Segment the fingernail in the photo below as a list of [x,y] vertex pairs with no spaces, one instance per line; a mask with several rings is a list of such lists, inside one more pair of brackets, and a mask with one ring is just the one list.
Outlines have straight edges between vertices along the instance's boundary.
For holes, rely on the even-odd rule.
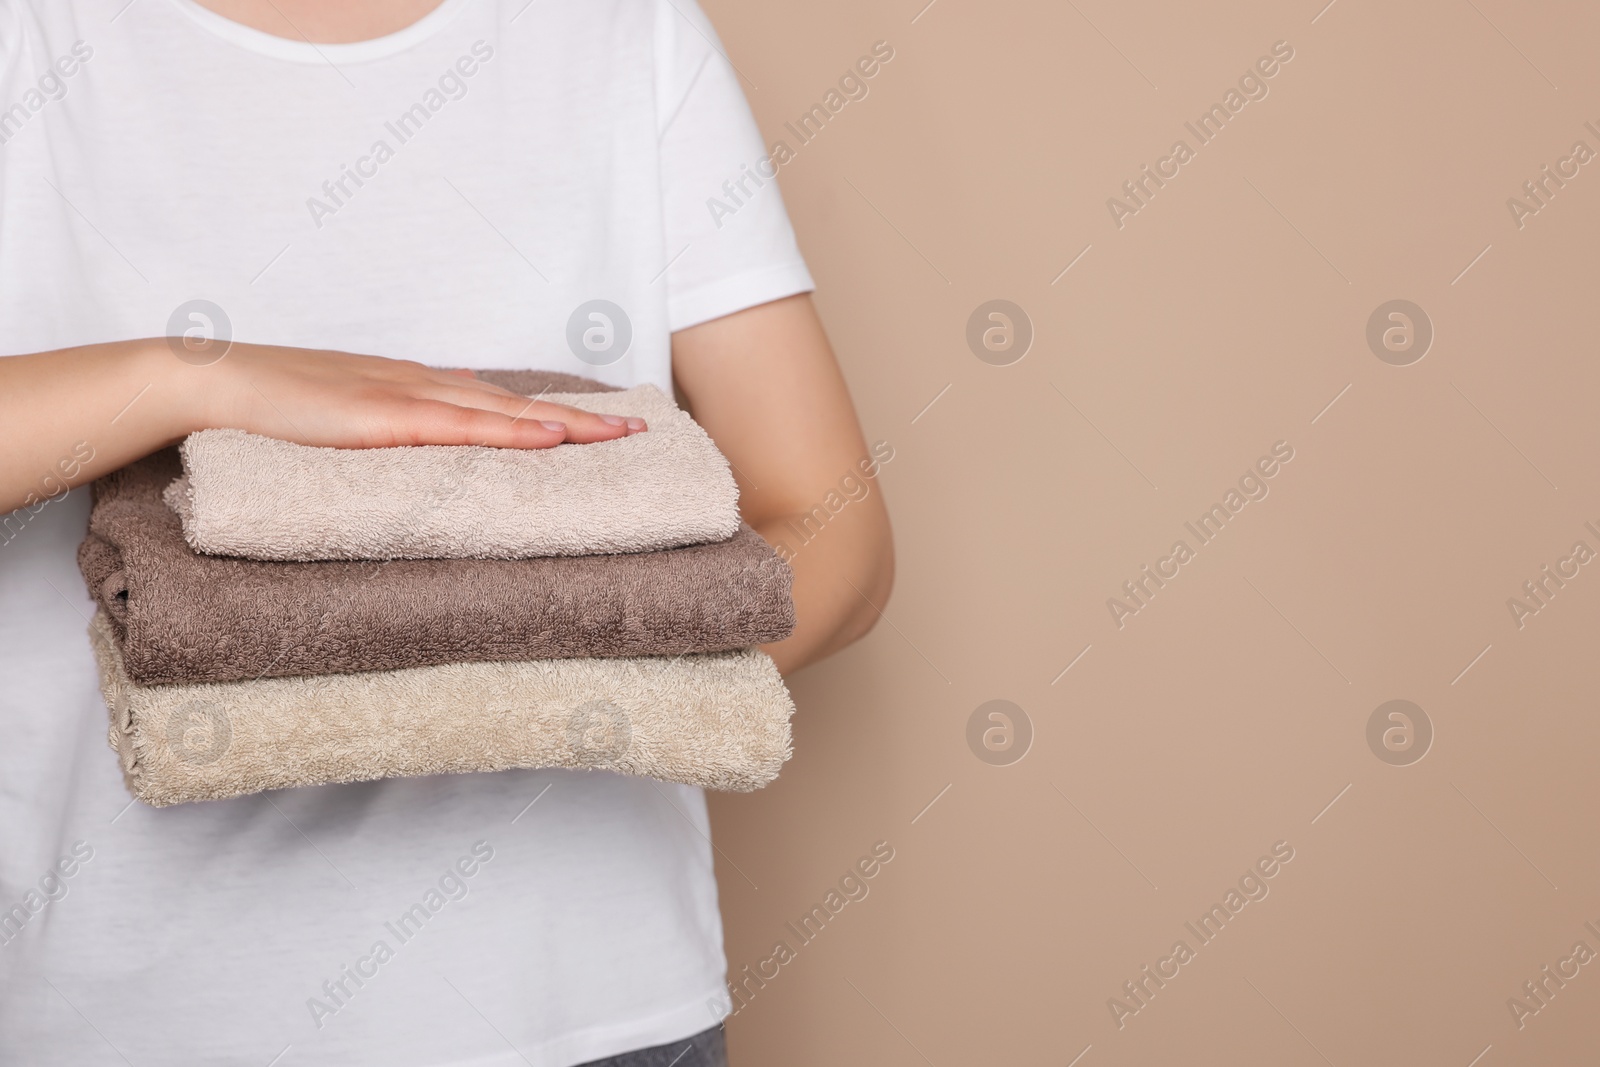
[[558,421],[541,420],[541,425],[548,430],[555,432],[565,432],[566,428],[566,424]]
[[602,421],[612,426],[626,426],[627,420],[619,416],[607,414],[602,414],[598,416]]
[[641,418],[634,417],[626,418],[626,423],[630,431],[638,432],[646,429],[645,421]]

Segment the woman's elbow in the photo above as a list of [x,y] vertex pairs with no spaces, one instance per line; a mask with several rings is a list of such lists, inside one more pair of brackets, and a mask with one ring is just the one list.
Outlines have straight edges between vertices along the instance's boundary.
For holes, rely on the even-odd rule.
[[844,628],[845,643],[852,643],[866,636],[877,624],[883,616],[893,591],[896,561],[892,530],[886,513],[878,521],[873,523],[863,538],[857,582],[858,590],[862,595]]

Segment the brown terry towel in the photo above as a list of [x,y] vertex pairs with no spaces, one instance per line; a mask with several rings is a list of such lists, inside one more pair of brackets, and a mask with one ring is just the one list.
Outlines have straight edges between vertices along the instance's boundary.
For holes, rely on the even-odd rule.
[[177,683],[396,669],[459,662],[654,655],[731,650],[783,639],[795,625],[788,565],[748,526],[723,542],[647,553],[512,560],[423,560],[274,563],[196,554],[184,540],[178,518],[161,500],[161,492],[179,470],[176,449],[167,449],[96,481],[90,531],[77,556],[89,590],[107,612],[121,642],[130,676],[143,683]]
[[189,545],[201,553],[287,561],[422,558],[515,558],[647,551],[726,539],[738,530],[738,490],[727,462],[704,431],[653,384],[617,392],[548,392],[544,399],[589,410],[647,419],[649,431],[616,440],[543,449],[507,449],[472,446],[422,446],[358,449],[310,447],[234,429],[207,429],[190,435],[181,445],[183,476],[171,484],[164,499],[180,515]]
[[585,377],[561,372],[538,370],[478,370],[473,373],[480,379],[509,390],[530,397],[545,393],[570,393],[615,392],[620,388]]
[[789,720],[794,706],[771,659],[757,650],[665,657],[458,664],[383,672],[176,686],[141,686],[126,677],[109,620],[99,611],[89,628],[112,725],[109,737],[132,795],[154,806],[246,795],[279,788],[437,774],[543,767],[595,768],[720,790],[751,791],[772,782],[790,754]]

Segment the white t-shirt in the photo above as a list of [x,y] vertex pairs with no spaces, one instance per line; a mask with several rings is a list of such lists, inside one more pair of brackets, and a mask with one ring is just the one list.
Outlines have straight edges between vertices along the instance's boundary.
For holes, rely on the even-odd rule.
[[[359,351],[453,366],[545,368],[670,387],[670,332],[812,287],[774,182],[745,177],[771,168],[734,72],[694,0],[450,0],[402,33],[360,44],[315,46],[249,31],[184,0],[0,0],[0,356],[197,329],[228,330],[240,341]],[[85,488],[0,525],[0,1065],[327,1065],[560,1067],[684,1037],[716,1023],[725,971],[706,809],[700,791],[600,772],[505,772],[306,789],[157,810],[129,801],[113,754],[85,630],[91,606],[73,560],[89,508]],[[74,415],[110,423],[125,401]]]

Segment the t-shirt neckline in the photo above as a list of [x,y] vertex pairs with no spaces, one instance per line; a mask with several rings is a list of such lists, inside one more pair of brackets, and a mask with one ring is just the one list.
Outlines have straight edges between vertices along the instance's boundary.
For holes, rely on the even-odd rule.
[[203,6],[195,0],[168,0],[171,4],[204,29],[236,45],[273,58],[306,63],[358,63],[392,56],[423,42],[441,29],[473,0],[444,0],[433,10],[414,23],[394,33],[363,41],[344,43],[313,43],[305,40],[279,37],[229,19]]

